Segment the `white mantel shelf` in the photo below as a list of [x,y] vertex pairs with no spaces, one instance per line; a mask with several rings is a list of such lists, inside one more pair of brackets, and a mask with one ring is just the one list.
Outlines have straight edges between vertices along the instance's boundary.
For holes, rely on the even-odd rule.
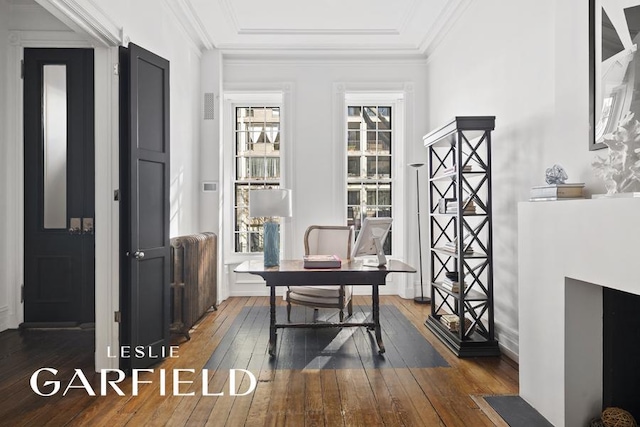
[[640,295],[640,198],[605,198],[546,202],[521,202],[518,207],[519,327],[519,361],[520,395],[557,427],[587,425],[591,418],[599,414],[602,400],[602,286]]

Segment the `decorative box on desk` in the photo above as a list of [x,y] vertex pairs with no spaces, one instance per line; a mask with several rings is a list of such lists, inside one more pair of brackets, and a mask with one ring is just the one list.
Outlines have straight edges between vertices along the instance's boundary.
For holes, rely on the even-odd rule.
[[[499,355],[499,347],[494,335],[492,234],[491,205],[491,134],[495,124],[495,116],[474,116],[470,117],[457,117],[452,121],[424,136],[424,144],[428,151],[428,161],[431,282],[431,312],[425,323],[457,356],[462,357]],[[456,277],[463,287],[453,288],[447,284],[447,277]]]

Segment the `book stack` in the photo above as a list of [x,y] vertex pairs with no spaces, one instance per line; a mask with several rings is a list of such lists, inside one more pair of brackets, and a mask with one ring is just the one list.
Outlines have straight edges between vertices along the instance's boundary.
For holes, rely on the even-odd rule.
[[[441,248],[446,251],[449,252],[453,252],[451,253],[457,254],[457,244],[454,240],[454,242],[448,242],[444,244]],[[467,255],[473,254],[474,250],[473,249],[470,245],[467,245],[464,249],[464,254]]]
[[[444,212],[439,213],[456,214],[458,211],[458,205],[456,199],[440,199],[440,201],[445,200]],[[463,204],[464,207],[463,214],[472,214],[476,213],[476,207],[473,200],[468,201],[464,199]],[[440,205],[439,210],[440,212]]]
[[303,267],[311,269],[320,268],[341,268],[341,259],[336,255],[305,255],[303,258]]
[[556,184],[532,187],[530,191],[530,201],[548,201],[572,199],[576,199],[583,198],[583,193],[584,183],[568,183],[566,184]]
[[[458,332],[460,324],[459,320],[459,316],[455,314],[444,314],[440,316],[440,322],[452,332]],[[471,320],[464,318],[465,326],[465,330],[471,326]]]
[[[446,272],[445,277],[442,282],[442,286],[450,291],[454,293],[460,293],[460,285],[457,272]],[[462,288],[463,292],[466,287],[466,283],[463,283]]]
[[[443,170],[443,173],[444,175],[451,174],[455,173],[457,171],[457,167],[455,165],[453,166],[452,166]],[[462,169],[463,172],[468,172],[472,170],[472,165],[465,165]]]

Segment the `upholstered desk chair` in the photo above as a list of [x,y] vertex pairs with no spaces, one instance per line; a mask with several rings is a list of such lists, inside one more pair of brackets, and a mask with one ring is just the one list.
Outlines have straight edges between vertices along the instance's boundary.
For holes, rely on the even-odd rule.
[[[344,318],[344,310],[346,306],[350,317],[353,313],[352,297],[352,287],[344,284],[338,285],[331,285],[325,286],[289,286],[285,294],[285,298],[287,302],[287,318],[290,322],[291,305],[295,304],[313,307],[317,312],[317,308],[339,308],[339,318],[341,323]],[[304,239],[305,255],[337,255],[344,262],[349,262],[351,254],[354,230],[352,226],[325,226],[311,225],[305,232]]]

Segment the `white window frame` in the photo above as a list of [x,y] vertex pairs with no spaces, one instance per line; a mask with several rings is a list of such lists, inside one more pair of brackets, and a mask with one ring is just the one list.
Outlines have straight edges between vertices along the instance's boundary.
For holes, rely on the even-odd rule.
[[[265,92],[255,91],[243,92],[228,92],[224,94],[221,154],[222,164],[220,181],[223,190],[221,196],[221,233],[223,237],[224,264],[236,264],[249,259],[262,259],[262,253],[243,253],[235,251],[234,220],[235,216],[234,207],[235,187],[235,156],[236,152],[235,133],[235,112],[237,107],[278,107],[280,111],[280,188],[291,188],[287,184],[289,157],[287,125],[287,116],[284,93],[280,91],[269,91]],[[288,228],[287,219],[281,218],[281,257],[285,252]]]
[[406,121],[405,116],[405,93],[395,91],[387,92],[363,91],[353,92],[345,90],[343,107],[341,111],[342,135],[341,153],[343,164],[342,183],[341,187],[343,200],[342,209],[346,224],[348,199],[347,195],[348,147],[348,135],[347,130],[348,106],[390,106],[392,110],[392,146],[391,150],[392,214],[393,219],[392,248],[391,258],[403,260],[405,255],[406,248],[405,229],[406,224],[405,199],[405,148]]

